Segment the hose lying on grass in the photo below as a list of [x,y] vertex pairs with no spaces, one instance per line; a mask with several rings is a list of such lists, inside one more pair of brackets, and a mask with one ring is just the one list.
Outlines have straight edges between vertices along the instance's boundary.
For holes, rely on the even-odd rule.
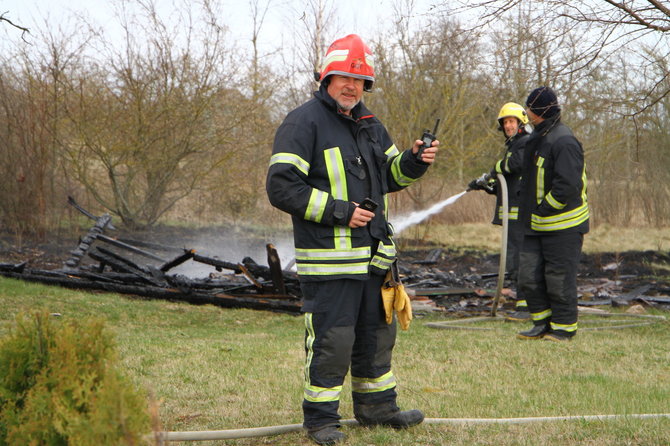
[[[302,424],[285,425],[214,431],[160,432],[152,434],[153,438],[160,441],[198,441],[235,439],[270,436],[294,432],[298,432],[303,430]],[[624,419],[637,419],[670,418],[670,414],[628,414],[624,415],[604,415],[537,417],[515,418],[428,418],[424,419],[424,424],[443,424],[456,425],[479,424],[522,424],[539,422],[562,421],[602,421]],[[359,425],[355,419],[340,420],[341,425]]]

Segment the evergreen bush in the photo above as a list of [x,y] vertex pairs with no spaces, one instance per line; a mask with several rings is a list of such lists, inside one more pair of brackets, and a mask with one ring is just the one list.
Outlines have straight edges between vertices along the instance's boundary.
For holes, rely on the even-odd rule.
[[101,320],[91,319],[82,321],[66,320],[54,320],[46,313],[38,313],[33,316],[17,315],[16,325],[0,342],[0,445],[74,445],[78,446],[129,445],[142,445],[144,435],[151,431],[145,393],[122,374],[114,342]]

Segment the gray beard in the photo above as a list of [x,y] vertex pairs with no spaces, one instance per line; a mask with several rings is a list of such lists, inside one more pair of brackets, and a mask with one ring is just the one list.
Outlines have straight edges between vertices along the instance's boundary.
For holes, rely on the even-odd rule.
[[345,111],[351,111],[357,105],[360,103],[360,100],[355,103],[356,104],[350,105],[344,105],[338,101],[336,101],[340,110]]

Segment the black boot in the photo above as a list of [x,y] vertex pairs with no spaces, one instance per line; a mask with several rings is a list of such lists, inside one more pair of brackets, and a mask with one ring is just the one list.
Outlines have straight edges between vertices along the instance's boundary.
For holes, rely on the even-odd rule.
[[387,426],[396,429],[403,429],[419,424],[424,420],[424,416],[422,412],[418,410],[400,411],[395,404],[390,404],[363,405],[357,405],[354,410],[356,419],[361,426]]
[[575,332],[567,332],[563,330],[552,330],[544,336],[544,340],[552,341],[557,342],[570,341],[575,334]]
[[527,340],[540,339],[544,337],[549,331],[549,326],[545,324],[540,325],[534,325],[531,329],[517,333],[517,338]]
[[332,425],[327,426],[314,429],[308,429],[307,433],[309,438],[316,443],[320,445],[333,445],[338,442],[343,441],[346,437],[345,433],[340,432],[336,426]]
[[414,409],[412,410],[404,411],[400,411],[396,413],[393,417],[379,424],[384,426],[388,426],[397,429],[403,429],[420,424],[424,419],[424,414],[419,410]]
[[505,316],[505,320],[508,321],[517,322],[526,321],[530,320],[530,313],[526,310],[522,308],[521,309],[517,309],[516,311],[509,313]]

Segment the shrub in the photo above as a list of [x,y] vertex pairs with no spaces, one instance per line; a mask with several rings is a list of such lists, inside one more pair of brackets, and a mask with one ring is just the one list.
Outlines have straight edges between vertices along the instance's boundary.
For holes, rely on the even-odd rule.
[[71,321],[52,320],[47,313],[38,313],[32,317],[18,315],[16,325],[0,343],[0,445],[133,445],[142,443],[142,438],[150,429],[145,395],[130,382],[119,370],[119,362],[114,342],[101,320]]

